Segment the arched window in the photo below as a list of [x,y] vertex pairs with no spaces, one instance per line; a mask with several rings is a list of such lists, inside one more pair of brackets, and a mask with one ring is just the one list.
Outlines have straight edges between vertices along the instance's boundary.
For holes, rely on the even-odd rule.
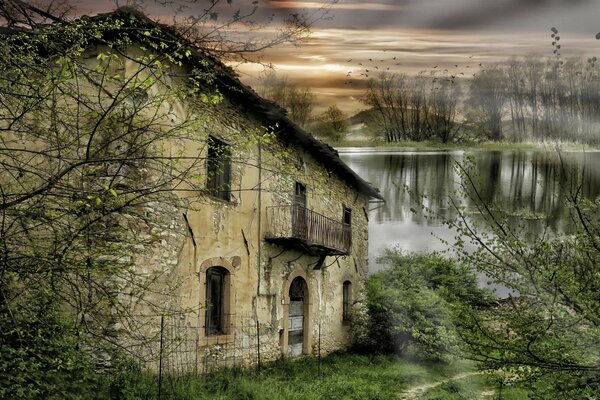
[[206,272],[206,298],[205,325],[206,335],[212,335],[225,334],[229,303],[228,301],[229,287],[229,271],[222,267],[210,267]]
[[350,320],[351,298],[351,285],[352,285],[350,281],[346,281],[344,282],[343,283],[343,291],[342,295],[343,307],[342,313],[343,321],[348,321]]

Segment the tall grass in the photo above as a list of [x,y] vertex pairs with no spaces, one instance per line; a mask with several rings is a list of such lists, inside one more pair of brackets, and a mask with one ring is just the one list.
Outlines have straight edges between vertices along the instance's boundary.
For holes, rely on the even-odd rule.
[[[298,360],[281,360],[265,365],[259,372],[255,369],[228,369],[201,376],[190,375],[181,377],[164,377],[161,389],[161,399],[262,400],[284,399],[288,400],[335,399],[391,399],[396,398],[409,387],[416,385],[447,378],[459,372],[472,370],[472,365],[467,363],[444,364],[419,362],[390,356],[368,356],[343,353],[337,353],[324,358],[320,361],[314,358],[309,358]],[[158,399],[158,377],[153,374],[133,371],[120,377],[117,382],[113,382],[110,398],[127,400],[132,399]]]

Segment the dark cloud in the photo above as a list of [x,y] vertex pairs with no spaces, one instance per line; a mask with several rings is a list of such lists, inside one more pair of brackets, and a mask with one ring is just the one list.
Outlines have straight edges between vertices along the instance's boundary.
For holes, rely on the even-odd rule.
[[[317,8],[327,0],[259,0],[259,8],[251,20],[269,25],[267,29],[250,32],[241,28],[233,33],[242,40],[274,35],[278,24],[294,13],[304,13],[315,18],[331,16],[314,22],[312,35],[300,48],[289,45],[279,46],[264,52],[262,62],[273,63],[278,72],[303,87],[310,87],[317,95],[318,110],[330,104],[337,104],[345,110],[364,107],[357,99],[365,86],[364,68],[374,71],[378,60],[387,60],[377,64],[380,68],[412,74],[430,70],[434,65],[450,69],[457,65],[470,76],[479,63],[489,64],[512,57],[531,54],[552,55],[550,29],[553,25],[559,29],[565,57],[583,55],[588,56],[600,54],[600,42],[593,38],[600,29],[599,0],[340,0],[326,16]],[[114,7],[114,0],[78,0],[79,12],[90,13],[107,10]],[[232,0],[231,4],[223,0],[218,7],[219,18],[230,16],[239,8],[247,11],[252,5],[252,0]],[[152,1],[147,0],[145,11],[167,22],[173,17],[168,8],[155,7]],[[260,73],[261,66],[240,66],[243,79],[251,79]],[[198,0],[193,11],[197,12],[208,5],[210,0]],[[347,76],[349,70],[353,71],[349,80]]]
[[[532,16],[536,13],[550,14],[554,14],[558,15],[570,12],[590,3],[590,0],[502,0],[488,1],[475,0],[466,2],[461,5],[447,7],[443,15],[437,15],[434,13],[432,18],[427,21],[428,27],[438,29],[446,29],[450,30],[459,29],[472,29],[485,28],[491,25],[496,27],[505,22],[511,23],[510,19],[516,19],[520,20],[525,17]],[[565,7],[571,8],[571,11],[565,10]]]
[[[554,24],[562,26],[564,30],[580,32],[600,30],[598,22],[599,0],[407,0],[397,1],[381,0],[368,2],[340,0],[339,6],[334,6],[330,14],[334,18],[318,22],[315,27],[325,29],[345,29],[374,30],[391,28],[408,29],[412,28],[457,31],[501,30],[534,31],[547,30]],[[295,1],[286,1],[285,4],[298,5],[294,10],[299,11],[305,2]],[[278,8],[277,13],[290,13],[290,8]],[[364,9],[359,10],[343,6],[356,6],[361,4],[365,5]],[[387,9],[378,9],[375,5],[395,7]]]

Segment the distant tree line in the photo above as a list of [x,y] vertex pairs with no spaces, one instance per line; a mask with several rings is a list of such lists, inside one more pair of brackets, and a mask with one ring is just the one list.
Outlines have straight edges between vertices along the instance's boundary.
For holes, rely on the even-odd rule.
[[427,75],[423,73],[416,76],[383,72],[368,82],[367,91],[361,100],[373,110],[370,128],[379,132],[389,142],[408,140],[418,141],[431,139],[437,137],[444,142],[448,142],[454,138],[458,130],[457,113],[457,106],[460,92],[453,78],[441,75],[435,71]]
[[468,80],[446,72],[435,71],[412,76],[385,72],[370,80],[362,100],[372,110],[373,120],[369,122],[371,129],[390,142],[409,140],[438,140],[446,142],[460,139],[524,141],[564,140],[597,144],[599,136],[596,132],[600,126],[600,76],[596,57],[586,59],[574,58],[563,60],[558,57],[546,58],[532,57],[514,58],[490,67],[483,67]]
[[335,105],[331,105],[324,111],[317,115],[313,115],[314,103],[314,95],[309,88],[302,88],[289,80],[287,76],[280,76],[274,70],[269,70],[259,76],[258,83],[256,89],[258,94],[273,101],[282,107],[287,110],[287,115],[290,119],[301,127],[309,131],[322,138],[337,140],[341,140],[348,134],[349,128],[349,117]]
[[256,88],[258,94],[278,104],[287,110],[290,119],[302,127],[306,127],[311,119],[314,102],[314,95],[310,89],[306,88],[301,88],[289,80],[287,76],[278,76],[274,70],[269,70],[259,76],[258,84]]

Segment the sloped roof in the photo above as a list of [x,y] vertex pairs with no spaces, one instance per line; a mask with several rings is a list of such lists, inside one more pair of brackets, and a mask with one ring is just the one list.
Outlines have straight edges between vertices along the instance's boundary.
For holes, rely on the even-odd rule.
[[[112,12],[93,16],[85,16],[81,19],[95,20],[99,21],[118,18],[123,21],[122,29],[127,26],[134,26],[138,28],[158,28],[168,39],[184,45],[191,53],[191,60],[208,62],[210,67],[215,71],[215,80],[223,94],[234,104],[263,117],[267,126],[278,126],[277,134],[286,143],[299,146],[304,149],[327,170],[335,174],[346,183],[356,189],[362,194],[372,198],[384,200],[379,191],[359,176],[340,159],[337,151],[330,146],[316,139],[310,134],[291,121],[286,114],[286,110],[275,103],[260,96],[250,87],[242,83],[235,72],[216,58],[199,48],[191,44],[173,28],[159,23],[149,18],[142,13],[130,7],[121,7]],[[118,35],[118,31],[105,32],[109,36]]]

